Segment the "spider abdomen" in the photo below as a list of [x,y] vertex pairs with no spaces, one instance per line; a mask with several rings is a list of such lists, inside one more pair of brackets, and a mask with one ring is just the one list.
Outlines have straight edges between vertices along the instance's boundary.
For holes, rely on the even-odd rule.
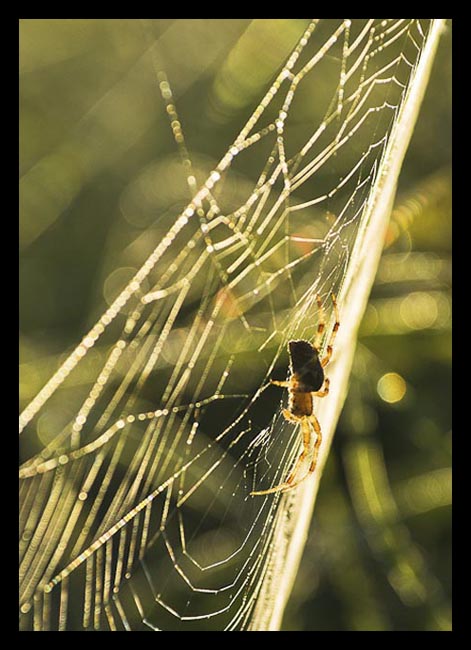
[[319,391],[324,382],[324,372],[320,362],[318,350],[305,340],[290,340],[288,345],[291,363],[291,368],[293,387],[297,392],[304,393],[309,393]]

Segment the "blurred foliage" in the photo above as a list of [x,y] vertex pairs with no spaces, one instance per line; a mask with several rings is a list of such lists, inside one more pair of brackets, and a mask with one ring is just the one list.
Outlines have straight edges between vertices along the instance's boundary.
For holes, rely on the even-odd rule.
[[[383,258],[362,328],[348,396],[322,483],[310,537],[282,628],[288,630],[449,630],[451,617],[451,469],[451,28],[449,24],[440,44],[427,93],[404,165]],[[158,237],[185,204],[187,189],[172,182],[176,161],[175,144],[147,55],[149,33],[138,20],[41,19],[20,21],[20,246],[20,401],[23,408],[59,366],[66,354],[140,265]],[[181,20],[156,20],[148,27],[166,50],[166,69],[199,182],[230,143],[269,79],[271,67],[246,75],[257,43],[277,39],[275,68],[280,64],[300,33],[296,21],[287,20],[282,30],[271,21]],[[86,360],[93,365],[99,346]],[[87,382],[85,363],[82,379]]]

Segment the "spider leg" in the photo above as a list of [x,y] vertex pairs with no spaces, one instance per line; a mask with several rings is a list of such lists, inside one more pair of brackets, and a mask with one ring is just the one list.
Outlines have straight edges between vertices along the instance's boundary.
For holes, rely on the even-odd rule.
[[330,379],[326,378],[325,378],[324,382],[324,386],[323,390],[320,390],[312,393],[313,396],[320,397],[324,397],[328,395],[329,393]]
[[315,469],[317,462],[318,454],[322,441],[322,433],[320,425],[315,415],[311,414],[309,418],[313,426],[316,433],[316,440],[314,444],[312,458],[311,463],[309,469],[309,473],[312,473]]
[[294,467],[290,474],[286,480],[285,484],[291,487],[293,482],[300,467],[306,457],[308,456],[311,438],[311,430],[309,424],[309,419],[305,417],[301,420],[301,431],[303,439],[303,450],[298,458]]
[[335,294],[332,293],[331,296],[333,304],[335,317],[335,321],[330,338],[329,342],[326,349],[326,353],[324,357],[321,361],[321,366],[324,368],[329,362],[332,354],[335,338],[340,325],[339,318],[339,314]]
[[264,490],[258,491],[254,491],[250,492],[250,496],[254,496],[265,495],[282,491],[284,492],[292,487],[287,483],[282,483],[274,487]]
[[295,423],[299,423],[301,420],[301,418],[292,414],[288,409],[282,409],[282,413],[285,419],[288,421]]
[[288,381],[282,381],[270,379],[270,384],[271,384],[285,388],[289,388],[290,386],[290,382]]
[[[314,414],[301,418],[297,418],[287,411],[292,418],[286,418],[301,422],[301,429],[303,437],[303,449],[292,471],[285,482],[266,490],[250,492],[251,495],[264,495],[279,492],[279,491],[286,492],[297,486],[301,483],[314,472],[316,466],[319,449],[322,442],[322,436],[320,424]],[[311,432],[310,423],[316,434],[316,438],[313,449],[311,462],[308,470],[299,480],[295,480],[297,474],[304,460],[308,456],[311,438]],[[284,410],[283,413],[286,417]]]
[[[322,442],[322,434],[320,425],[315,415],[313,413],[305,419],[311,423],[315,431],[316,435],[316,440],[314,444],[312,455],[312,459],[309,468],[308,472],[297,481],[288,484],[289,478],[286,483],[289,485],[283,488],[284,493],[285,492],[297,486],[305,480],[309,476],[313,473],[316,467],[319,449]],[[306,422],[307,426],[310,425]]]
[[325,318],[322,300],[319,294],[317,294],[316,298],[318,309],[319,316],[318,317],[318,325],[313,345],[318,350],[321,342],[325,327]]

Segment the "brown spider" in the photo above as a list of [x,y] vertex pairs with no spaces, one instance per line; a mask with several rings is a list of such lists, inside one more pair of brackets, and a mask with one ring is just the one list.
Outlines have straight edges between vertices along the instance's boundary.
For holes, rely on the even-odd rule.
[[[303,449],[286,481],[274,487],[264,490],[251,492],[250,495],[263,495],[281,491],[287,491],[298,485],[315,470],[318,454],[322,439],[321,427],[313,411],[313,397],[325,397],[329,392],[329,379],[325,377],[323,370],[330,360],[332,354],[335,337],[340,325],[336,297],[332,292],[331,296],[335,315],[335,321],[325,355],[321,360],[319,356],[319,348],[325,327],[324,312],[321,298],[318,294],[316,298],[319,311],[319,320],[316,335],[313,344],[303,340],[289,340],[288,345],[290,360],[290,376],[288,381],[282,381],[270,380],[271,383],[288,389],[289,396],[288,409],[282,409],[283,416],[290,422],[299,423],[303,441]],[[311,436],[311,424],[316,435],[316,439],[313,447],[311,461],[308,472],[298,480],[294,480],[303,462],[310,452]]]

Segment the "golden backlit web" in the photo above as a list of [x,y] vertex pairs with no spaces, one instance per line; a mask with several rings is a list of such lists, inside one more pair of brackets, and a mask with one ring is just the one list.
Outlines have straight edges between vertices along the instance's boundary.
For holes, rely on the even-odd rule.
[[[292,49],[256,99],[240,130],[202,183],[195,165],[158,43],[149,38],[148,65],[152,67],[168,117],[179,159],[171,171],[186,183],[188,200],[176,213],[168,212],[147,235],[154,250],[61,367],[19,416],[21,437],[33,436],[41,416],[51,424],[50,443],[21,466],[21,536],[20,595],[21,629],[170,630],[247,630],[267,570],[281,495],[254,498],[248,494],[283,481],[299,451],[296,428],[282,420],[279,405],[284,395],[266,390],[269,378],[287,364],[286,343],[290,338],[312,338],[317,324],[316,293],[321,295],[331,318],[330,292],[339,294],[373,183],[384,172],[384,152],[431,27],[432,20],[302,20]],[[74,373],[95,352],[88,385],[74,385]],[[65,424],[52,416],[64,400],[73,405],[75,416]],[[269,52],[261,46],[257,54],[261,68]],[[125,193],[125,201],[132,202],[134,186]]]

